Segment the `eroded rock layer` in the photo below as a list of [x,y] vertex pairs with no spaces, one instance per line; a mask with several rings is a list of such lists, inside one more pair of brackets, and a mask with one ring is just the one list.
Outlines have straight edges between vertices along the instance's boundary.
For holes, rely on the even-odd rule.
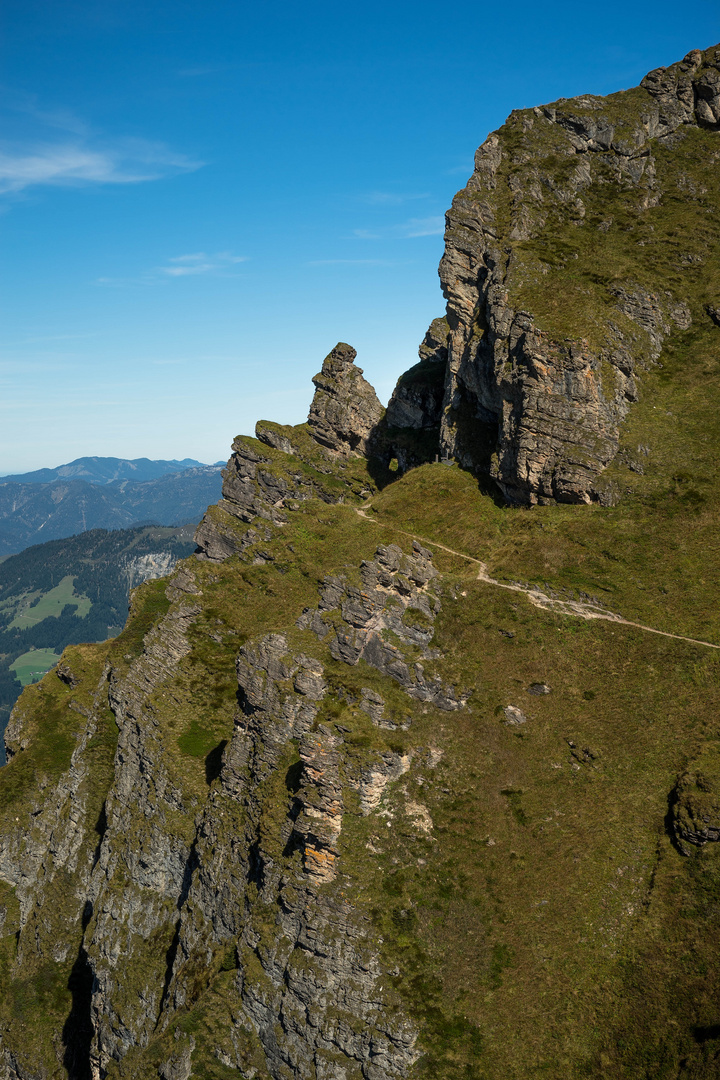
[[447,358],[442,409],[400,384],[388,411],[394,422],[414,427],[441,422],[440,452],[493,477],[511,503],[613,501],[615,494],[603,481],[602,473],[618,452],[621,425],[638,393],[638,377],[659,359],[666,335],[688,328],[693,318],[705,316],[705,285],[686,271],[703,267],[702,241],[690,228],[682,242],[661,243],[659,226],[667,201],[690,194],[701,206],[707,193],[702,172],[716,168],[720,122],[720,49],[690,52],[682,62],[650,73],[637,89],[602,98],[587,95],[517,112],[477,150],[474,173],[449,210],[440,278],[447,301],[447,334],[432,343],[436,360]]
[[316,389],[309,413],[308,424],[313,438],[335,456],[346,457],[350,455],[367,456],[370,450],[372,434],[383,415],[384,410],[372,386],[364,379],[362,370],[354,364],[357,352],[346,343],[339,343],[324,360],[322,370],[312,379]]
[[[416,366],[400,380],[386,415],[344,344],[326,357],[307,424],[289,427],[261,420],[255,437],[235,439],[219,503],[209,508],[198,530],[196,555],[134,590],[126,629],[113,640],[69,648],[40,684],[26,688],[4,733],[9,763],[0,773],[0,1072],[1,1080],[425,1080],[715,1078],[720,1053],[717,900],[720,884],[720,730],[718,700],[718,326],[717,227],[718,51],[712,50],[649,76],[641,90],[518,113],[480,149],[474,178],[451,210],[443,272],[449,315],[431,324]],[[669,433],[663,464],[636,498],[598,513],[577,506],[512,513],[481,492],[476,473],[486,470],[514,503],[614,501],[602,472],[617,450],[623,419],[634,399],[648,438],[637,451],[654,468],[657,429]],[[660,351],[692,331],[663,382]],[[440,449],[473,469],[434,460]],[[642,400],[644,378],[658,402]]]

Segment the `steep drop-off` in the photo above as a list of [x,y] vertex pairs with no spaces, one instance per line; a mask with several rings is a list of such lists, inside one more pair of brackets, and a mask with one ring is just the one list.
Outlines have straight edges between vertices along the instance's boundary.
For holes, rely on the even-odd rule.
[[[235,439],[219,504],[210,507],[197,533],[198,550],[166,579],[138,587],[125,631],[112,642],[68,648],[57,670],[22,694],[5,735],[10,764],[0,772],[0,1075],[15,1080],[110,1078],[321,1080],[596,1078],[711,1080],[720,1070],[720,959],[716,925],[720,888],[720,547],[718,543],[720,344],[712,251],[720,202],[708,155],[720,154],[715,107],[717,49],[646,79],[646,89],[519,113],[479,151],[479,169],[451,212],[443,269],[449,312],[429,328],[417,366],[401,378],[386,415],[342,342],[325,358],[306,426],[258,423],[256,437]],[[650,155],[677,178],[645,220],[635,203]],[[672,118],[646,134],[643,173],[627,153],[651,103]],[[596,124],[585,152],[572,147],[562,117],[586,111]],[[672,235],[679,251],[701,257],[669,285],[663,257]],[[609,174],[568,196],[579,161],[568,150]],[[499,148],[492,187],[478,187],[493,140]],[[574,259],[564,232],[597,238]],[[537,239],[557,243],[557,260],[532,252]],[[491,264],[491,227],[505,263]],[[661,248],[645,262],[648,233]]]
[[[432,325],[416,380],[402,381],[389,408],[393,423],[418,427],[439,424],[441,451],[494,478],[510,503],[615,501],[618,488],[602,474],[618,453],[622,422],[638,396],[638,380],[658,362],[665,339],[676,330],[717,323],[720,255],[719,204],[720,53],[692,51],[682,62],[650,73],[636,89],[601,98],[588,95],[514,113],[477,151],[474,174],[447,214],[446,251],[439,268],[448,314]],[[444,395],[417,394],[434,376]]]

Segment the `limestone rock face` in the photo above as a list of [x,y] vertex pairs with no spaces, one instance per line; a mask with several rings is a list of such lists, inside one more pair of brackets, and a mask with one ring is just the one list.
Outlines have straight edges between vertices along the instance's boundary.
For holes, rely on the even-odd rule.
[[392,394],[386,413],[386,423],[391,427],[419,429],[431,429],[440,425],[444,393],[444,377],[448,354],[447,343],[449,328],[445,318],[438,318],[433,321],[419,349],[420,362],[402,376]]
[[177,563],[177,559],[172,553],[163,551],[144,554],[131,559],[127,559],[123,568],[123,574],[127,581],[129,589],[135,588],[141,582],[167,576]]
[[308,417],[308,422],[313,438],[335,457],[364,456],[368,453],[372,433],[384,414],[384,409],[371,385],[364,379],[362,369],[355,365],[356,350],[344,343],[338,343],[325,359],[320,373],[312,379],[316,389]]
[[[80,736],[68,771],[32,805],[32,826],[0,832],[0,879],[16,888],[17,963],[31,954],[54,964],[72,963],[77,1011],[70,1018],[64,1059],[71,1076],[156,1076],[178,1080],[206,1074],[196,1068],[201,1043],[179,1026],[222,962],[226,997],[231,1004],[213,1038],[212,1057],[240,1075],[272,1080],[344,1077],[348,1080],[403,1080],[418,1057],[418,1027],[399,1009],[380,952],[382,941],[367,912],[348,900],[339,841],[345,815],[377,816],[387,788],[409,770],[413,754],[345,745],[346,725],[333,730],[317,720],[326,697],[340,704],[317,657],[292,650],[284,633],[259,634],[241,647],[235,661],[238,706],[231,736],[220,744],[215,782],[204,790],[186,788],[173,763],[173,738],[162,737],[162,724],[176,715],[179,680],[204,598],[190,566],[182,566],[168,585],[169,611],[146,636],[140,655],[119,667],[104,666],[90,708],[81,707]],[[118,731],[117,749],[100,817],[88,804],[87,788],[99,726],[109,708]],[[406,556],[397,548],[374,571],[385,577],[407,569],[403,592],[421,604],[420,591],[437,576],[425,551]],[[58,1072],[15,1061],[14,1034],[2,1031],[0,1073],[21,1080],[47,1080]],[[25,720],[21,705],[6,736],[9,757],[22,752]],[[58,682],[69,696],[83,683],[66,662]],[[61,908],[50,883],[59,874],[74,882]],[[162,1039],[159,1065],[146,1047]],[[298,755],[297,783],[287,765]]]
[[[360,569],[361,588],[354,587],[343,577],[329,576],[322,582],[320,603],[317,609],[307,609],[298,620],[298,627],[312,629],[321,640],[327,640],[332,657],[354,666],[361,660],[392,678],[412,697],[446,711],[454,711],[466,703],[467,697],[458,694],[438,677],[426,678],[424,665],[419,661],[409,664],[403,650],[408,645],[421,651],[423,658],[436,659],[438,654],[429,647],[434,634],[434,622],[441,603],[431,583],[437,576],[430,552],[414,540],[412,555],[405,555],[397,545],[379,546],[374,559],[362,563]],[[367,712],[377,724],[382,718],[382,700],[369,697]],[[332,620],[332,612],[340,612],[341,619]]]
[[[660,205],[665,193],[661,158],[696,130],[714,136],[720,127],[720,48],[692,52],[680,63],[651,72],[637,89],[605,98],[585,96],[515,113],[477,150],[474,173],[447,213],[446,247],[439,271],[447,304],[448,337],[440,343],[433,323],[425,347],[434,358],[446,360],[442,407],[399,385],[387,411],[392,422],[414,429],[440,421],[440,450],[466,466],[492,476],[510,503],[613,501],[599,477],[618,452],[620,425],[638,394],[638,376],[657,361],[667,334],[690,325],[690,308],[675,288],[678,275],[665,275],[672,289],[651,285],[653,268],[645,263],[644,281],[602,274],[629,229]],[[573,261],[587,257],[587,286],[574,284]],[[681,254],[682,265],[702,263],[701,254]],[[593,265],[602,281],[590,280]],[[606,217],[597,207],[610,205]]]

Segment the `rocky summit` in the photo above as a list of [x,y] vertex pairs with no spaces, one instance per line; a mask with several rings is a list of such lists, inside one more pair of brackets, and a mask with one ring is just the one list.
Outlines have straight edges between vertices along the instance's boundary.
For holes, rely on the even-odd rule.
[[323,362],[306,425],[259,422],[254,437],[235,438],[219,502],[209,507],[196,534],[196,553],[132,592],[129,619],[119,636],[101,644],[69,646],[56,668],[21,694],[5,733],[8,763],[0,772],[0,1075],[11,1080],[135,1078],[245,1080],[662,1080],[710,1080],[720,1075],[720,701],[720,475],[720,168],[720,47],[651,73],[637,89],[517,111],[478,150],[475,172],[450,209],[441,276],[448,308],[422,339],[419,362],[401,377],[385,412],[343,342]]
[[[388,410],[394,424],[439,425],[442,452],[492,476],[510,503],[609,501],[616,496],[602,474],[618,453],[621,425],[638,394],[638,378],[658,361],[667,335],[691,326],[696,290],[702,303],[695,318],[710,318],[718,291],[704,201],[712,204],[720,111],[720,75],[717,50],[693,51],[680,63],[650,73],[637,89],[602,98],[587,95],[513,113],[504,127],[490,136],[476,153],[474,173],[447,215],[446,247],[439,271],[447,306],[446,320],[434,323],[425,345],[425,365],[417,374],[427,385],[432,359],[443,372],[443,402],[425,390],[423,401],[401,384]],[[679,221],[678,203],[692,204],[697,213]]]

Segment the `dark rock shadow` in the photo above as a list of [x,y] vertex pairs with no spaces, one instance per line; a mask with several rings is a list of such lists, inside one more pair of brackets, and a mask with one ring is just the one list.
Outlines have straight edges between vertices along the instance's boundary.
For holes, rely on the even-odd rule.
[[62,1044],[64,1048],[63,1064],[67,1072],[68,1080],[92,1080],[90,1061],[90,1052],[94,1031],[91,1016],[91,1007],[94,976],[85,948],[81,945],[67,984],[72,996],[72,1008],[62,1030]]
[[205,759],[205,776],[207,784],[210,785],[213,781],[219,777],[223,763],[223,754],[228,740],[222,740],[215,748],[208,753]]
[[99,859],[102,842],[107,828],[106,805],[104,801],[94,828],[98,835],[98,839],[93,856],[93,866],[94,868]]
[[693,1027],[691,1030],[695,1042],[699,1044],[703,1044],[710,1041],[720,1039],[720,1023],[714,1025]]

